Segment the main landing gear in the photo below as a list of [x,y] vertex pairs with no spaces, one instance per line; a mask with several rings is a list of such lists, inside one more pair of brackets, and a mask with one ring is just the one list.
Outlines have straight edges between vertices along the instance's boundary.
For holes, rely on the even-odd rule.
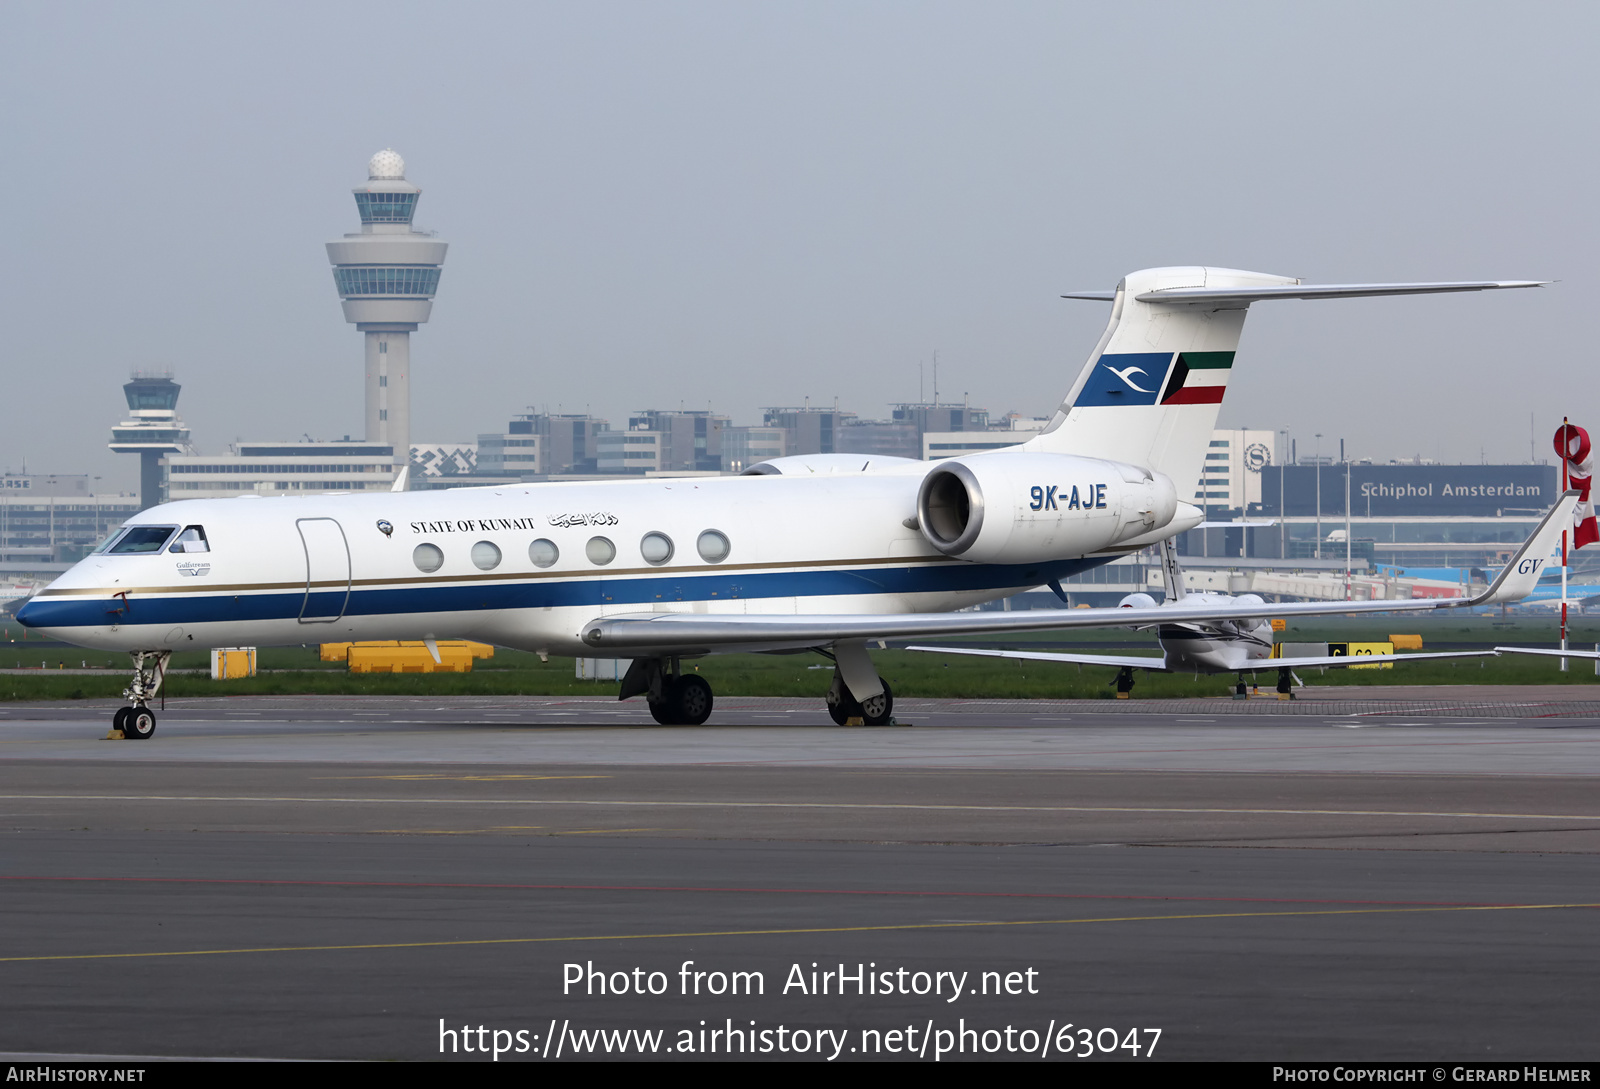
[[133,680],[123,694],[132,704],[118,709],[113,716],[113,734],[120,732],[122,739],[139,740],[149,739],[156,730],[156,716],[147,704],[157,696],[162,684],[171,652],[162,651],[131,652],[134,668]]
[[832,683],[825,697],[829,715],[838,726],[852,725],[880,726],[893,724],[893,695],[889,685],[878,676],[863,643],[841,643],[834,646],[832,654],[822,652],[834,660],[836,667]]
[[836,671],[834,682],[826,694],[827,709],[832,720],[838,725],[849,725],[853,719],[859,724],[869,726],[880,726],[889,724],[892,720],[893,698],[890,686],[880,680],[882,690],[880,694],[861,701],[854,699]]
[[696,673],[682,674],[678,658],[666,659],[649,658],[633,660],[621,684],[619,699],[627,699],[635,695],[645,694],[652,718],[661,725],[701,725],[710,717],[713,707],[713,692],[708,682]]

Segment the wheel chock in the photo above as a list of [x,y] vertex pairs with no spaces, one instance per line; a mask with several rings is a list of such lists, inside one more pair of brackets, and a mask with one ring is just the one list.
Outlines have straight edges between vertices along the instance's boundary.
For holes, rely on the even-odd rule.
[[845,723],[845,726],[850,727],[860,727],[865,726],[864,718],[858,716],[848,718]]
[[123,731],[114,728],[109,731],[107,736],[102,740],[125,740],[125,735]]
[[1132,693],[1120,691],[1115,694],[1115,698],[1120,699],[1130,699]]

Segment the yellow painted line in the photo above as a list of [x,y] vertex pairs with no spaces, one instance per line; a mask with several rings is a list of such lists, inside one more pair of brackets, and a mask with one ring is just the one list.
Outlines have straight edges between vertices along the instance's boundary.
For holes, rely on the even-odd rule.
[[1303,911],[1245,912],[1056,919],[889,924],[854,926],[597,935],[298,946],[260,947],[121,953],[65,954],[35,956],[0,957],[0,963],[105,959],[128,959],[261,953],[342,951],[610,941],[910,931],[1114,923],[1337,916],[1484,911],[1591,909],[1600,907],[1600,903],[1572,903],[1337,909]]
[[[497,826],[492,828],[451,830],[433,829],[376,829],[367,834],[426,835],[461,835],[540,830],[545,826]],[[590,829],[551,831],[549,835],[572,835],[651,832],[664,830],[657,828],[608,828],[604,829]]]
[[511,774],[483,775],[449,775],[441,773],[425,773],[367,776],[312,777],[312,781],[371,780],[422,781],[531,781],[554,780],[609,779],[609,775],[533,775]]
[[1438,818],[1513,820],[1600,821],[1600,815],[1505,813],[1468,811],[1387,811],[1320,809],[1269,809],[1202,807],[985,806],[900,803],[858,803],[563,799],[527,798],[379,798],[280,796],[210,796],[43,794],[0,794],[0,801],[56,801],[272,803],[379,805],[413,805],[593,806],[663,808],[839,810],[850,811],[922,811],[976,813],[1085,813],[1171,815],[1302,816]]
[[502,832],[539,830],[544,826],[496,826],[491,828],[446,830],[438,829],[380,829],[372,830],[372,834],[429,835],[458,835],[496,833]]
[[570,830],[554,833],[558,835],[610,834],[617,833],[630,833],[660,831],[664,829],[656,828],[607,828],[605,829],[590,829]]

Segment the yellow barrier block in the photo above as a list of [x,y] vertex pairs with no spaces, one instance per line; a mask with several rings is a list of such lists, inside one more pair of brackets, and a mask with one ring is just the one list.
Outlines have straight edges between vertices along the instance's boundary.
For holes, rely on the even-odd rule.
[[1408,650],[1421,651],[1423,647],[1423,641],[1420,634],[1392,634],[1387,637],[1396,650]]
[[234,648],[214,648],[211,653],[211,677],[216,680],[233,679],[254,676],[256,672],[256,647],[236,647]]
[[[469,641],[440,641],[436,643],[440,659],[438,663],[422,641],[372,641],[341,644],[323,644],[321,653],[323,661],[345,660],[352,673],[385,672],[398,673],[471,672],[474,659],[493,657],[493,645]],[[338,654],[332,648],[343,648],[343,655]]]

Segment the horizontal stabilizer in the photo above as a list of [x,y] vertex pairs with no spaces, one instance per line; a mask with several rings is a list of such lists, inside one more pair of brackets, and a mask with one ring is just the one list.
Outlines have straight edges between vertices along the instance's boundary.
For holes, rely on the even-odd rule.
[[[1317,299],[1432,294],[1545,286],[1554,281],[1470,281],[1454,282],[1228,287],[1181,287],[1152,290],[1134,296],[1139,302],[1224,308],[1246,306],[1253,302],[1277,299]],[[1111,302],[1115,299],[1115,291],[1082,291],[1061,295],[1065,299]]]
[[1277,285],[1234,287],[1179,287],[1149,291],[1135,296],[1140,302],[1192,306],[1205,305],[1213,308],[1246,306],[1253,302],[1277,299],[1313,299],[1432,294],[1545,286],[1551,281],[1477,281],[1459,282],[1320,285]]

